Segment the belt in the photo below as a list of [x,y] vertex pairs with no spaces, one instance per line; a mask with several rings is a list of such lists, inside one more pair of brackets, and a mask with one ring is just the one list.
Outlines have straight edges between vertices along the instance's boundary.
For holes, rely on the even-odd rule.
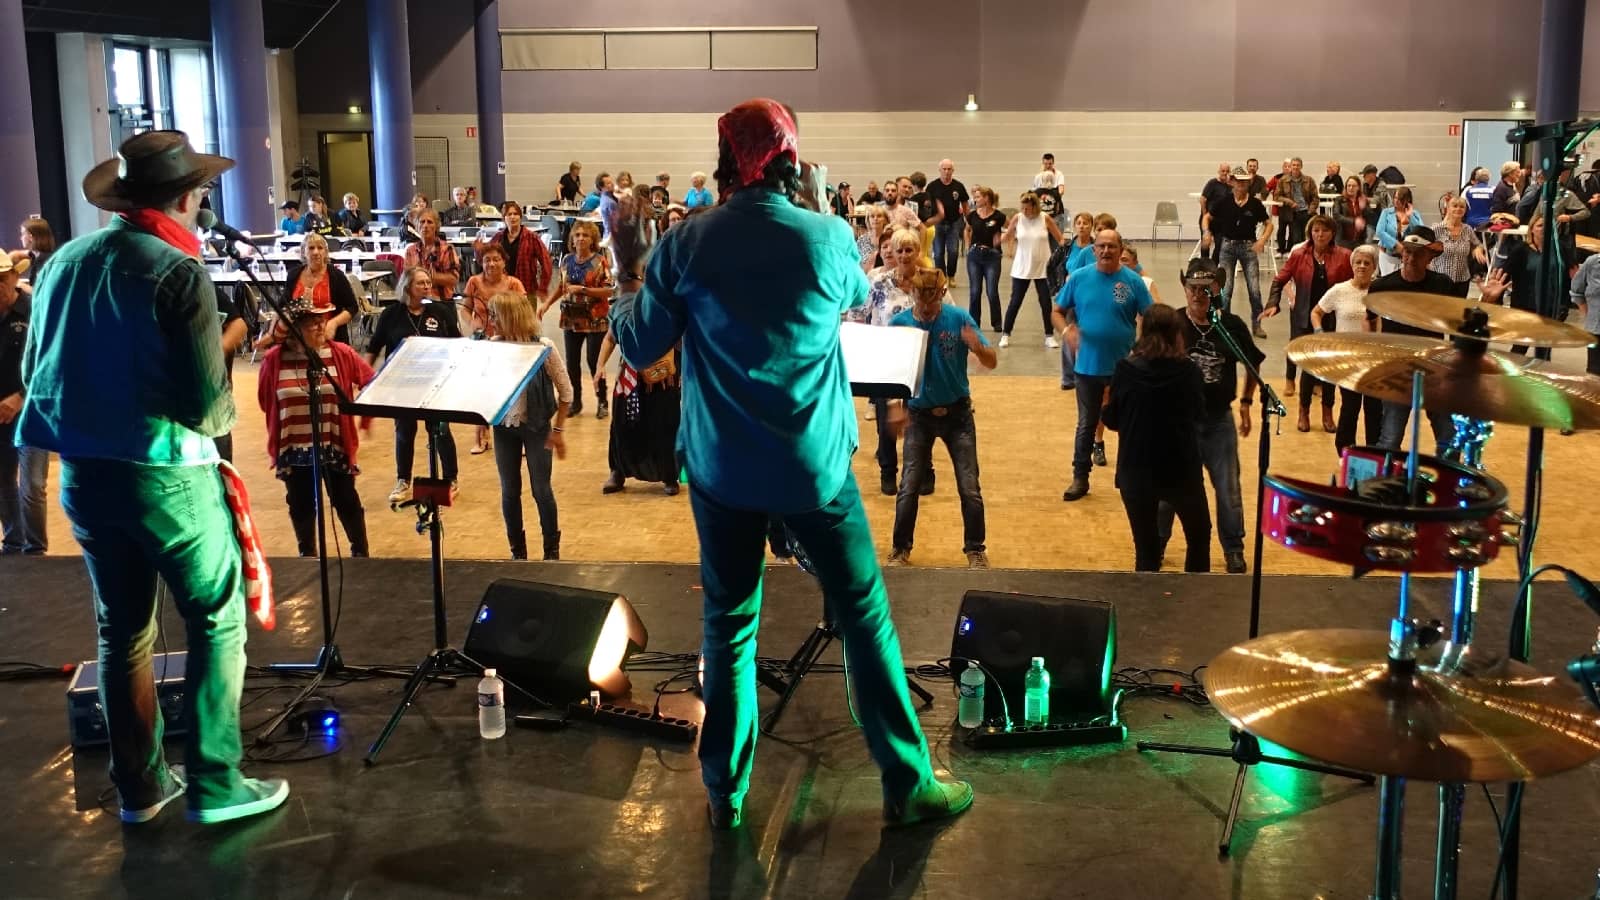
[[950,404],[943,406],[920,408],[914,407],[910,408],[914,413],[939,417],[944,417],[967,410],[971,404],[970,397],[965,397]]

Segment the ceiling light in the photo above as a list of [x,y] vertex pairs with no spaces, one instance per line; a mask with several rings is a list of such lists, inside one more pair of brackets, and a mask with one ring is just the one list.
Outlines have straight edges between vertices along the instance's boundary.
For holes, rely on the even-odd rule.
[[348,113],[352,115],[360,115],[362,112],[362,107],[358,105],[350,105],[348,108]]
[[964,108],[968,112],[977,111],[979,107],[974,94],[969,93]]
[[1527,109],[1527,102],[1522,99],[1512,99],[1510,109],[1519,111]]

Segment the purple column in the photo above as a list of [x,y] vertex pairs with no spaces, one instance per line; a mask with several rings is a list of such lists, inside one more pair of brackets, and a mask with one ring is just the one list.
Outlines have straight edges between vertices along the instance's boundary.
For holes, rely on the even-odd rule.
[[502,87],[502,63],[499,31],[498,0],[479,0],[475,32],[477,104],[480,172],[480,197],[483,202],[497,205],[505,200],[505,179],[500,167],[505,158],[504,143]]
[[1543,0],[1542,8],[1537,87],[1537,122],[1541,124],[1576,119],[1583,58],[1583,40],[1585,13],[1585,0]]
[[223,211],[232,226],[257,232],[271,232],[276,224],[272,190],[275,180],[272,173],[265,43],[261,0],[210,0],[213,67],[215,72],[219,141],[222,154],[235,160],[235,167],[220,178],[223,198]]
[[[367,0],[368,35],[370,47],[373,140],[375,167],[375,209],[405,209],[415,191],[413,134],[413,103],[406,0]],[[380,216],[387,224],[398,224],[399,215]]]
[[[4,246],[12,246],[17,228],[24,219],[40,212],[40,193],[32,109],[21,0],[0,0],[0,78],[9,88],[7,102],[0,105],[0,157],[14,161],[4,189],[0,194],[0,229],[0,235],[6,235]],[[58,232],[67,223],[57,223]]]

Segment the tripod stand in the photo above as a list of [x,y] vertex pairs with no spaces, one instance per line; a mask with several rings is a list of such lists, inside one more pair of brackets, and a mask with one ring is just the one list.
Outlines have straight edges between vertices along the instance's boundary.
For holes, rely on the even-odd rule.
[[[1260,436],[1258,442],[1257,499],[1249,621],[1249,639],[1258,637],[1261,604],[1264,533],[1260,525],[1264,513],[1265,481],[1269,469],[1275,416],[1280,420],[1288,414],[1278,395],[1264,378],[1223,322],[1223,311],[1214,292],[1208,316],[1214,333],[1219,335],[1233,356],[1260,385],[1263,393]],[[1245,780],[1250,767],[1263,763],[1349,778],[1372,784],[1376,780],[1371,775],[1339,767],[1263,754],[1255,737],[1236,728],[1230,728],[1231,746],[1226,748],[1141,741],[1136,743],[1137,750],[1232,758],[1238,765],[1232,796],[1218,847],[1219,855],[1226,856],[1231,852],[1231,839],[1239,814]]]
[[426,483],[414,483],[414,499],[405,504],[417,508],[418,530],[427,532],[430,540],[430,560],[433,594],[434,647],[410,675],[398,704],[364,758],[364,764],[374,766],[378,756],[425,684],[431,679],[481,673],[484,668],[449,645],[445,609],[442,546],[442,526],[439,507],[450,505],[449,484],[439,479],[439,465],[437,442],[446,424],[439,420],[427,420],[426,427],[428,435],[429,477]]
[[327,369],[319,354],[311,349],[284,309],[281,294],[269,289],[257,279],[252,267],[241,257],[232,240],[223,243],[223,251],[233,260],[250,284],[287,328],[288,339],[305,356],[312,448],[310,463],[315,521],[323,640],[313,661],[271,664],[268,668],[276,673],[314,676],[369,675],[404,676],[388,670],[345,665],[335,641],[335,625],[332,609],[327,549],[325,489],[320,446],[323,435],[321,401],[321,385],[325,381],[340,409],[349,407],[350,399],[334,380],[327,378]]

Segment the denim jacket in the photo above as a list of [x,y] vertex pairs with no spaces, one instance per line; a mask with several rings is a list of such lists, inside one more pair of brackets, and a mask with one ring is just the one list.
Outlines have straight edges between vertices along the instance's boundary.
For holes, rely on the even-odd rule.
[[17,443],[54,451],[66,458],[112,459],[157,466],[203,465],[220,460],[212,438],[228,433],[237,417],[221,347],[221,321],[212,284],[199,262],[118,216],[106,227],[60,247],[35,281],[30,331],[22,365],[28,394],[18,420]]

